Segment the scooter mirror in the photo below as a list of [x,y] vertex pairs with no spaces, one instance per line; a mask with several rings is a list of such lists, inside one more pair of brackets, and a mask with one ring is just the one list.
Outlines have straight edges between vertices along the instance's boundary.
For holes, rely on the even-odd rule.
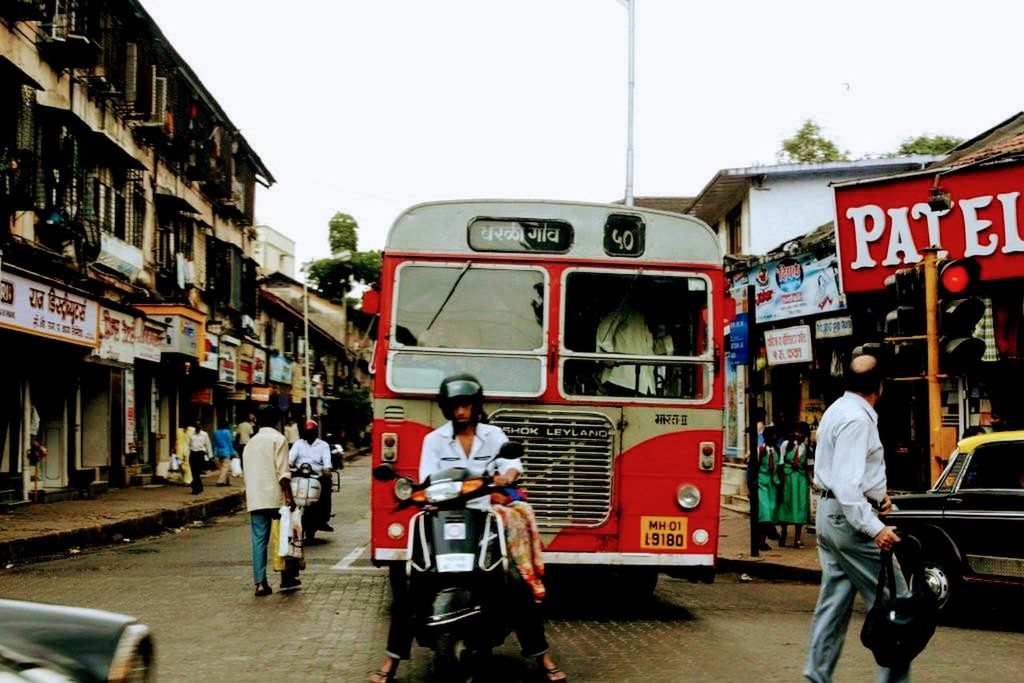
[[372,469],[372,474],[373,478],[379,481],[391,481],[397,478],[397,473],[391,465],[387,464],[382,464]]
[[503,459],[521,459],[524,454],[524,448],[522,442],[512,441],[506,441],[500,448],[497,457]]

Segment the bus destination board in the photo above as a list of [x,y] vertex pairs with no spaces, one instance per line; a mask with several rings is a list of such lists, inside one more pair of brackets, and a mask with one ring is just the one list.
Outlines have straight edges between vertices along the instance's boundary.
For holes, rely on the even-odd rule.
[[469,224],[469,246],[476,251],[504,252],[565,253],[571,248],[573,240],[573,227],[565,221],[493,218],[477,218]]

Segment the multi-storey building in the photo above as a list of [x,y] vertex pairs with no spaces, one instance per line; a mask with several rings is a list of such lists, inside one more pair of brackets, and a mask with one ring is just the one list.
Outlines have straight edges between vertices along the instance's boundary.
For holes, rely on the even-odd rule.
[[229,409],[217,405],[217,385],[236,393],[239,378],[207,351],[207,331],[242,343],[254,337],[257,301],[254,214],[255,183],[272,185],[274,178],[188,64],[180,57],[137,0],[22,0],[0,3],[0,280],[0,345],[7,367],[0,380],[0,498],[28,499],[93,485],[129,483],[133,475],[158,472],[174,447],[175,428],[200,416],[208,423],[233,419]]

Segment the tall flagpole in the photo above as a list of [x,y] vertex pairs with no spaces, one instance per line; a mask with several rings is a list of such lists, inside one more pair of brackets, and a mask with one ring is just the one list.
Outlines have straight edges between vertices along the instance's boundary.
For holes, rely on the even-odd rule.
[[624,0],[628,13],[628,110],[627,133],[625,206],[634,206],[633,189],[633,138],[634,116],[635,62],[635,0]]

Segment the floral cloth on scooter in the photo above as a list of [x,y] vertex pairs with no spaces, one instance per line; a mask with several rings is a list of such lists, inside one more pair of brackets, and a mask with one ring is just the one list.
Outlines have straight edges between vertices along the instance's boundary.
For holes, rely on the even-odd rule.
[[547,593],[542,580],[544,568],[540,536],[534,511],[530,505],[524,501],[521,493],[517,491],[518,499],[505,502],[492,498],[492,511],[501,517],[506,534],[506,544],[508,554],[519,574],[532,591],[535,601],[541,602]]

